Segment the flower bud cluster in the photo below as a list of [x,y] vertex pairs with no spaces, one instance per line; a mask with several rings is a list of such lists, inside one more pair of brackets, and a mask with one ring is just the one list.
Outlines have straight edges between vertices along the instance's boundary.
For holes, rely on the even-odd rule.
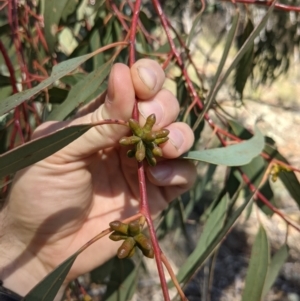
[[135,252],[136,246],[139,248],[146,257],[153,258],[154,254],[153,248],[150,240],[141,232],[142,228],[141,220],[136,220],[126,224],[119,221],[114,221],[109,224],[111,229],[115,231],[108,237],[114,241],[124,240],[124,241],[118,250],[117,255],[120,259],[129,258],[133,256]]
[[156,161],[155,156],[162,157],[162,149],[157,145],[159,145],[167,141],[168,139],[169,130],[163,129],[156,131],[151,131],[156,121],[155,113],[151,115],[147,117],[145,125],[142,128],[137,121],[133,119],[129,119],[129,126],[133,133],[133,136],[128,137],[124,137],[120,139],[119,143],[126,146],[131,145],[135,145],[135,148],[128,151],[127,153],[128,157],[135,157],[138,162],[142,161],[146,158],[149,165],[154,166],[156,165]]

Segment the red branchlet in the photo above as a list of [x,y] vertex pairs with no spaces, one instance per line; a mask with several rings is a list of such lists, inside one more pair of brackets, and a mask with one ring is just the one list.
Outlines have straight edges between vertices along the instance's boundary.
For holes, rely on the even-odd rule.
[[300,226],[295,223],[287,219],[283,213],[270,203],[268,199],[261,193],[259,192],[255,186],[248,177],[248,176],[239,169],[239,170],[244,181],[248,186],[250,190],[254,193],[255,196],[259,198],[259,200],[263,203],[275,213],[281,217],[286,223],[294,228],[300,232]]
[[[144,166],[143,162],[138,162],[138,176],[140,195],[140,211],[145,217],[147,222],[152,243],[154,251],[156,263],[161,285],[164,298],[165,301],[170,301],[169,293],[168,288],[165,277],[161,257],[161,251],[158,242],[149,207],[146,187],[146,183]],[[135,41],[140,9],[141,5],[141,0],[136,0],[134,7],[129,39],[130,43],[129,56],[129,66],[131,67],[135,62]],[[139,116],[137,102],[136,100],[132,116],[137,121]]]
[[123,29],[127,31],[128,32],[129,32],[129,28],[126,22],[125,21],[125,17],[120,11],[116,5],[112,0],[110,0],[109,3],[109,4],[111,7],[113,11],[123,27]]

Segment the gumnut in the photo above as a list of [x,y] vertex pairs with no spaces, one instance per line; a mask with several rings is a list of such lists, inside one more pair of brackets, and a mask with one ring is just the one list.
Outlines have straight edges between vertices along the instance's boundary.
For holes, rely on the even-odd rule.
[[122,259],[124,258],[128,258],[129,255],[133,255],[132,252],[133,249],[135,248],[136,242],[133,237],[127,237],[119,248],[117,254],[118,258]]

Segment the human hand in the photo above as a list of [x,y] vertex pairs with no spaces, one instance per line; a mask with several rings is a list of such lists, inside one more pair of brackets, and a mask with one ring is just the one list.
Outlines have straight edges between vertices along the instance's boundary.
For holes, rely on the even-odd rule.
[[[23,296],[45,276],[94,236],[106,228],[111,221],[124,219],[138,212],[139,194],[136,161],[126,156],[126,150],[118,145],[119,138],[129,134],[128,128],[120,125],[106,125],[93,128],[64,148],[53,155],[17,173],[14,179],[8,199],[0,215],[0,279],[4,281],[4,285]],[[131,69],[122,64],[114,64],[110,76],[107,94],[81,110],[79,117],[70,122],[57,122],[45,123],[36,130],[33,138],[48,134],[67,125],[84,124],[110,118],[128,120],[131,116],[136,96],[139,100],[140,123],[144,123],[147,116],[154,113],[157,121],[154,130],[168,127],[170,140],[162,146],[164,158],[154,167],[146,167],[148,198],[152,214],[156,215],[166,207],[168,203],[192,186],[196,173],[194,165],[187,161],[175,159],[190,148],[193,142],[193,133],[186,124],[174,122],[179,112],[178,102],[171,92],[162,88],[165,79],[163,70],[155,61],[144,59],[136,62]],[[100,265],[116,254],[117,244],[105,237],[93,244],[77,258],[67,278],[66,283],[84,273]]]

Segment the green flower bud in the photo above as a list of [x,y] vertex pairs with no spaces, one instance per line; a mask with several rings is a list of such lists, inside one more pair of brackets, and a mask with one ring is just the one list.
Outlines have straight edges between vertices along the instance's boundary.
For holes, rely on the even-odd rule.
[[128,231],[131,236],[134,236],[140,233],[140,229],[141,231],[139,220],[135,220],[131,222],[130,222],[128,226],[129,226],[129,227]]
[[145,147],[143,143],[143,141],[139,141],[136,147],[136,149],[135,156],[137,161],[140,162],[144,160],[145,156]]
[[126,258],[131,258],[135,253],[136,248],[135,247],[133,248],[132,249]]
[[146,122],[143,128],[143,131],[146,133],[150,132],[156,121],[156,117],[155,114],[152,114],[148,116],[146,120]]
[[130,159],[131,158],[135,157],[135,150],[133,149],[127,151],[127,155]]
[[169,140],[169,137],[163,137],[161,138],[157,138],[154,140],[154,144],[155,143],[158,145],[164,143]]
[[149,143],[155,140],[156,139],[156,135],[155,132],[147,132],[149,133],[144,133],[142,136],[142,140]]
[[140,229],[142,229],[146,221],[145,217],[143,216],[142,215],[139,219]]
[[138,143],[141,139],[140,137],[135,136],[132,136],[128,137],[124,137],[119,140],[119,142],[121,145],[125,145],[125,146],[134,144]]
[[118,241],[127,239],[128,237],[129,236],[125,235],[122,233],[115,231],[114,232],[110,234],[109,238],[114,241]]
[[137,121],[133,119],[129,119],[129,126],[130,128],[136,136],[140,137],[142,136],[144,131],[143,130],[140,126],[138,122],[139,121]]
[[155,166],[156,164],[156,159],[155,159],[153,154],[151,150],[152,149],[146,148],[146,157],[147,161],[150,166]]
[[160,130],[155,132],[156,136],[156,138],[162,138],[167,137],[170,131],[167,129],[162,129]]
[[118,258],[122,259],[128,257],[132,250],[135,246],[136,244],[135,240],[132,237],[128,237],[122,244],[119,248],[117,252],[117,254]]
[[142,249],[142,251],[143,255],[149,258],[154,258],[154,251],[152,247],[150,250],[148,250]]
[[163,156],[163,153],[161,148],[157,146],[155,146],[152,150],[153,155],[161,157]]
[[110,222],[109,225],[112,230],[119,232],[126,235],[128,234],[128,224],[125,224],[119,221],[112,221],[114,222]]
[[143,233],[139,233],[138,235],[134,236],[134,238],[137,243],[138,247],[142,250],[144,249],[150,251],[148,250],[152,249],[152,245],[150,239],[146,237]]

